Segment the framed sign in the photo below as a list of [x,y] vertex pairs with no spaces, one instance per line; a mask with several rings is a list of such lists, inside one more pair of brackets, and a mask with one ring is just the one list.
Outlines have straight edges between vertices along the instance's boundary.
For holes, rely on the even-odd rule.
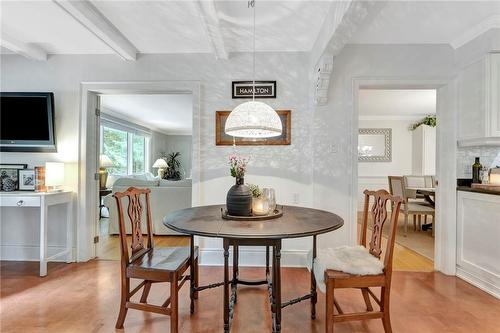
[[[252,98],[254,86],[253,81],[232,81],[232,99],[241,98]],[[262,98],[276,98],[276,81],[255,81],[255,97]]]
[[291,110],[276,110],[282,122],[282,134],[279,136],[269,138],[259,139],[243,138],[235,137],[226,134],[224,130],[226,121],[231,111],[216,111],[216,146],[233,146],[233,137],[234,139],[234,143],[239,146],[248,145],[246,146],[269,145],[291,145]]
[[358,136],[358,162],[392,162],[392,129],[388,128],[360,128]]

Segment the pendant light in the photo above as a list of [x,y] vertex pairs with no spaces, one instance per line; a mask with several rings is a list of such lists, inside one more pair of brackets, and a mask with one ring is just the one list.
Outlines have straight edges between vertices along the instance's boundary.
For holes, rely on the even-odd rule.
[[279,136],[282,134],[282,125],[280,117],[272,107],[263,102],[255,101],[255,14],[255,0],[249,0],[248,7],[253,7],[253,94],[252,101],[243,103],[234,108],[227,118],[225,126],[225,133],[234,137],[255,138],[265,138]]

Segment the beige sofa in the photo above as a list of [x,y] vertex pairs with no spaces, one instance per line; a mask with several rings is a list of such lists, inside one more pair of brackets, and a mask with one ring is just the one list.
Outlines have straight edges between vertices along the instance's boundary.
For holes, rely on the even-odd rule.
[[[171,181],[154,179],[122,177],[113,182],[112,189],[112,193],[126,191],[129,187],[146,188],[151,189],[150,202],[151,200],[151,210],[153,226],[153,233],[157,235],[175,235],[180,234],[163,225],[163,218],[169,213],[176,210],[191,207],[192,186],[191,179],[187,179],[179,181]],[[119,234],[118,213],[115,200],[111,194],[104,198],[104,204],[109,210],[109,234]],[[126,220],[125,226],[128,234],[131,233],[131,224],[125,211],[124,216]],[[143,221],[146,221],[146,213],[144,208]],[[147,231],[145,222],[143,225],[143,231]],[[124,199],[125,208],[129,202]],[[145,208],[145,201],[143,205]]]

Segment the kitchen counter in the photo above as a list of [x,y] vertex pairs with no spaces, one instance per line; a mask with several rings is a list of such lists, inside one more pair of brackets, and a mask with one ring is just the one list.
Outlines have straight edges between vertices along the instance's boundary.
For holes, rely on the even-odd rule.
[[460,186],[457,186],[457,190],[460,191],[472,192],[477,193],[487,194],[496,195],[500,195],[500,187],[496,186],[497,187],[491,187],[487,188],[483,187]]

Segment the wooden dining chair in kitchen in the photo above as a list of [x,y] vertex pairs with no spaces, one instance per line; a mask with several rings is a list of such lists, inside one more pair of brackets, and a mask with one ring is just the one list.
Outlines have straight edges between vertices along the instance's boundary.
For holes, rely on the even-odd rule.
[[[334,323],[355,320],[382,319],[385,333],[392,333],[390,318],[390,291],[391,285],[393,253],[399,212],[402,198],[392,196],[385,190],[372,191],[364,190],[365,200],[360,242],[361,247],[344,247],[332,250],[330,260],[326,259],[324,275],[324,281],[326,285],[326,333],[334,333]],[[353,288],[361,290],[367,310],[359,313],[344,313],[334,296],[334,290],[344,288]],[[380,259],[382,252],[382,232],[385,222],[390,219],[389,231],[384,255],[383,264]],[[367,245],[367,235],[368,217],[370,212],[373,220],[373,228],[370,241]],[[377,303],[379,310],[374,312],[370,297]],[[380,297],[376,296],[372,288],[381,287]],[[369,208],[370,198],[374,199],[373,206]],[[356,258],[356,266],[349,257]],[[392,213],[390,216],[388,210],[392,206]],[[364,263],[364,267],[351,267],[360,266],[360,262]],[[338,314],[334,314],[334,308],[338,310]]]
[[[128,309],[133,309],[162,314],[170,316],[170,332],[178,333],[178,291],[186,281],[190,280],[191,286],[197,287],[197,275],[198,267],[197,248],[194,252],[196,258],[190,258],[190,247],[155,247],[153,242],[150,196],[151,189],[140,189],[131,187],[123,192],[116,192],[113,196],[116,200],[118,212],[121,250],[121,298],[119,315],[116,324],[116,328],[123,328],[123,326]],[[148,297],[152,284],[160,282],[170,282],[170,297],[161,305],[155,305],[147,303]],[[131,244],[128,243],[125,225],[126,220],[131,223]],[[139,279],[143,281],[130,291],[130,279]],[[142,226],[144,215],[146,220],[147,242],[145,245]],[[142,294],[139,302],[135,302],[130,299],[142,288]],[[196,294],[190,292],[192,310],[194,310],[193,303]],[[194,269],[190,270],[192,274],[185,273],[192,264]],[[128,218],[125,219],[124,208],[126,212]],[[131,250],[129,255],[129,246]]]

